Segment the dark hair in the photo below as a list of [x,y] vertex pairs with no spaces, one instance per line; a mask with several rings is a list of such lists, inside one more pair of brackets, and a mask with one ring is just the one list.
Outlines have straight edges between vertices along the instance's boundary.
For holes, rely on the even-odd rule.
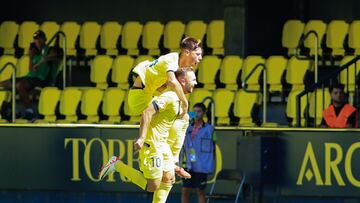
[[330,94],[333,90],[334,89],[336,88],[337,89],[345,90],[344,89],[345,86],[343,84],[339,83],[337,83],[333,84],[332,86],[330,86],[329,90]]
[[187,37],[183,39],[180,44],[180,48],[183,49],[187,49],[193,51],[197,49],[197,48],[201,48],[202,47],[202,43],[201,40],[198,40],[194,38],[190,37]]
[[33,39],[39,39],[40,38],[46,40],[46,34],[41,30],[36,31],[33,35]]
[[199,108],[204,112],[206,112],[206,106],[202,103],[197,103],[192,107],[196,108],[195,107]]

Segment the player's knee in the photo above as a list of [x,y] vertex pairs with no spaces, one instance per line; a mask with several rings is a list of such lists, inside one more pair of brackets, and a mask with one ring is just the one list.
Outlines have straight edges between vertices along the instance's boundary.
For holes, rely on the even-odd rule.
[[158,181],[150,180],[152,181],[148,181],[147,186],[147,188],[146,188],[148,192],[154,192],[158,189],[160,185],[160,181]]

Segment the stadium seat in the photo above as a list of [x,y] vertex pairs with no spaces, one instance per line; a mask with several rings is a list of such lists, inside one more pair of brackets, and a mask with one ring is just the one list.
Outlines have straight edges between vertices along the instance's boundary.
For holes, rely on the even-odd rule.
[[[296,126],[296,103],[296,96],[302,92],[304,90],[300,89],[297,89],[299,90],[294,90],[289,93],[286,106],[286,116],[291,119],[290,126]],[[302,97],[301,98],[301,126],[305,126],[305,110],[307,106],[307,99],[306,95]]]
[[134,67],[140,63],[141,62],[142,62],[146,60],[152,61],[155,59],[151,56],[147,55],[141,55],[137,57],[134,62],[133,67]]
[[281,81],[283,73],[287,66],[287,60],[285,57],[281,56],[270,56],[266,61],[265,63],[267,68],[267,84],[269,85],[269,89],[267,90],[271,93],[276,92],[281,92],[282,90],[282,85]]
[[178,52],[180,48],[180,43],[183,37],[185,30],[185,25],[180,21],[170,21],[165,25],[164,32],[164,47],[170,50],[170,52]]
[[207,24],[200,20],[192,20],[194,21],[189,21],[187,25],[186,24],[185,35],[187,37],[192,37],[199,40],[203,41],[206,32],[207,26]]
[[[320,20],[310,20],[305,26],[304,31],[304,35],[305,35],[310,31],[315,31],[318,35],[319,39],[318,44],[318,54],[321,55],[322,55],[321,43],[324,35],[325,34],[327,25],[322,21]],[[315,36],[311,34],[304,42],[304,45],[305,47],[310,49],[309,55],[310,54],[311,56],[315,55]]]
[[106,49],[106,55],[116,56],[118,53],[117,46],[118,40],[122,30],[122,27],[118,22],[114,21],[111,21],[104,23],[101,28],[100,37],[100,47],[104,49]]
[[19,26],[15,21],[5,21],[1,23],[0,30],[0,47],[3,48],[4,48],[4,54],[7,55],[11,55],[15,54],[14,43],[18,32]]
[[220,67],[221,63],[221,59],[216,56],[212,56],[208,55],[209,56],[204,56],[204,57],[199,64],[198,69],[198,82],[202,83],[204,84],[204,88],[211,90],[214,90],[216,87],[215,81],[215,77]]
[[138,44],[140,37],[142,33],[143,25],[136,21],[128,21],[130,22],[126,22],[122,30],[122,35],[121,42],[122,48],[126,49],[128,55],[138,55],[139,53]]
[[132,69],[134,64],[134,60],[131,56],[125,55],[118,55],[114,60],[112,66],[112,73],[111,78],[112,82],[117,83],[117,87],[121,88],[122,89],[128,89],[129,87],[128,78],[129,80],[129,75]]
[[360,20],[355,20],[350,24],[349,31],[349,36],[348,41],[349,47],[355,50],[354,53],[356,55],[360,55],[360,40],[358,36],[360,36]]
[[29,70],[30,57],[28,55],[24,55],[17,60],[16,69],[16,77],[19,78],[26,76],[28,74]]
[[294,56],[288,60],[286,76],[286,82],[292,85],[292,90],[300,90],[304,89],[304,78],[306,73],[310,68],[311,63],[310,60],[302,60],[298,59]]
[[[79,35],[80,29],[80,25],[75,22],[67,21],[69,22],[64,22],[61,26],[60,30],[65,33],[66,37],[66,55],[69,56],[76,56],[76,42]],[[64,40],[62,36],[60,38],[60,44],[59,44],[61,48],[65,48],[63,46],[63,41]]]
[[30,45],[33,41],[33,35],[38,29],[39,31],[39,26],[36,22],[30,21],[25,21],[20,25],[18,35],[18,46],[24,50],[23,54],[25,55],[28,54],[30,46]]
[[73,87],[66,87],[62,92],[60,98],[60,107],[59,109],[61,114],[65,116],[65,119],[60,119],[55,122],[59,123],[73,123],[77,122],[78,118],[77,117],[76,111],[80,101],[82,92],[77,88]]
[[[57,22],[49,21],[44,21],[40,26],[40,30],[44,31],[45,34],[47,39],[46,43],[48,43],[51,39],[60,29],[59,23],[58,25]],[[54,46],[56,43],[56,38],[50,45],[50,46]]]
[[53,123],[56,121],[56,117],[55,110],[59,101],[60,97],[61,91],[55,87],[46,87],[41,90],[41,91],[39,99],[38,110],[39,114],[43,115],[45,119],[40,119],[35,121],[35,123]]
[[103,91],[97,88],[90,88],[88,89],[87,89],[82,92],[81,103],[81,113],[86,116],[86,119],[79,120],[78,123],[83,124],[93,123],[97,123],[99,122],[98,109],[103,97]]
[[234,103],[234,114],[235,116],[240,118],[239,126],[254,126],[256,125],[254,121],[253,122],[252,112],[254,107],[258,102],[260,98],[260,94],[258,93],[252,93],[246,92],[243,90],[238,90],[235,96]]
[[[6,103],[10,102],[10,98],[11,94],[9,91],[0,91],[0,109],[2,109],[2,105],[6,102]],[[0,123],[7,123],[8,121],[2,118],[1,112],[0,114]]]
[[216,89],[213,95],[213,98],[215,102],[215,116],[217,119],[216,124],[219,125],[229,125],[230,121],[229,114],[230,107],[234,100],[235,92],[224,88],[225,89]]
[[159,44],[162,34],[163,36],[164,25],[162,24],[158,21],[148,21],[144,26],[142,34],[142,44],[145,49],[148,49],[148,55],[157,56],[161,55],[160,54]]
[[122,121],[121,124],[131,124],[129,125],[139,124],[141,119],[141,115],[133,114],[130,110],[128,105],[128,101],[127,97],[128,93],[127,91],[125,98],[124,105],[124,111],[125,115],[130,116],[130,119],[126,121]]
[[[357,61],[356,64],[356,73],[355,70],[355,64],[350,65],[350,67],[340,72],[340,83],[344,84],[345,86],[345,91],[351,93],[353,93],[355,90],[355,77],[358,78],[358,75],[360,71],[360,61]],[[353,56],[346,56],[341,60],[340,65],[341,66],[345,65],[345,64],[350,61],[355,57]]]
[[345,52],[343,45],[344,44],[345,38],[348,32],[349,24],[342,20],[332,20],[328,25],[326,33],[326,45],[327,47],[332,49],[332,53],[330,53],[334,56],[343,56]]
[[87,21],[81,26],[80,33],[80,48],[85,49],[85,56],[95,56],[97,53],[96,45],[98,37],[99,37],[101,26],[96,22],[91,21]]
[[108,85],[107,82],[107,77],[112,66],[113,60],[110,56],[102,55],[97,55],[92,62],[91,67],[90,78],[91,82],[96,83],[96,87],[102,89],[106,89]]
[[108,88],[104,93],[103,97],[103,101],[102,110],[103,114],[107,116],[109,118],[106,120],[101,120],[100,123],[105,124],[120,124],[121,120],[120,113],[120,108],[125,98],[126,91],[125,93],[125,91],[120,89],[121,88]]
[[[323,92],[322,89],[318,89],[316,92],[317,97],[316,102],[316,126],[320,125],[321,123],[322,118],[323,110],[329,106],[331,102],[331,98],[328,87],[327,89],[326,87]],[[315,93],[313,92],[314,93],[310,93],[309,100],[309,114],[310,118],[315,118]]]
[[224,31],[225,33],[224,21],[222,20],[214,20],[210,22],[207,28],[207,46],[210,48],[212,48],[212,54],[215,55],[223,55],[224,53],[224,49],[223,45],[224,41]]
[[288,20],[284,25],[282,32],[282,46],[288,49],[288,55],[291,56],[296,54],[296,49],[299,43],[301,37],[304,31],[304,23],[299,20]]
[[[249,56],[244,60],[243,64],[241,78],[242,82],[245,82],[245,79],[255,67],[256,66],[261,63],[265,63],[265,59],[260,56]],[[260,66],[250,77],[246,82],[247,88],[247,89],[252,91],[256,91],[260,90],[259,79],[262,69]]]
[[226,89],[233,90],[237,90],[238,88],[237,82],[237,78],[242,67],[243,63],[243,59],[242,59],[238,56],[232,55],[228,55],[230,56],[226,56],[222,61],[220,69],[220,82],[224,83],[226,85]]
[[[16,66],[17,62],[17,59],[13,56],[8,55],[4,55],[0,57],[0,69],[4,67],[5,64],[10,63],[11,63]],[[11,79],[12,77],[13,69],[12,67],[8,65],[6,69],[0,74],[0,82]]]
[[[195,88],[191,94],[190,93],[189,106],[191,111],[196,103],[198,103],[202,102],[203,99],[207,97],[212,97],[213,92],[207,89],[203,88]],[[208,100],[204,103],[207,107],[209,105],[210,101]]]

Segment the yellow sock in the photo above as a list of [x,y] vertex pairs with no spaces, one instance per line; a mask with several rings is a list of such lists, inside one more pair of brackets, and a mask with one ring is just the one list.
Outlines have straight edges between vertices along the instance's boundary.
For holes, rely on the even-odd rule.
[[147,180],[146,180],[141,172],[127,165],[121,161],[120,161],[116,163],[115,166],[116,171],[123,175],[124,177],[128,178],[131,182],[135,184],[144,190],[146,190]]
[[159,188],[155,191],[153,195],[153,199],[152,203],[165,203],[167,199],[169,193],[172,187],[172,184],[170,183],[165,183],[161,182]]

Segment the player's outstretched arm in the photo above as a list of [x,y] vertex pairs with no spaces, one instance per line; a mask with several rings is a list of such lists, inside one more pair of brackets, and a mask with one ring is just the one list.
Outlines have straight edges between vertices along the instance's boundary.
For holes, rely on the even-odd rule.
[[171,71],[167,72],[168,81],[167,85],[173,90],[174,90],[182,103],[182,111],[180,115],[181,116],[187,113],[188,109],[188,102],[182,88],[180,84],[176,78],[175,73]]
[[152,117],[156,112],[153,103],[150,103],[148,107],[145,110],[142,115],[140,123],[139,136],[137,139],[134,144],[135,151],[137,151],[141,149],[144,143],[146,136],[149,124],[150,124]]

